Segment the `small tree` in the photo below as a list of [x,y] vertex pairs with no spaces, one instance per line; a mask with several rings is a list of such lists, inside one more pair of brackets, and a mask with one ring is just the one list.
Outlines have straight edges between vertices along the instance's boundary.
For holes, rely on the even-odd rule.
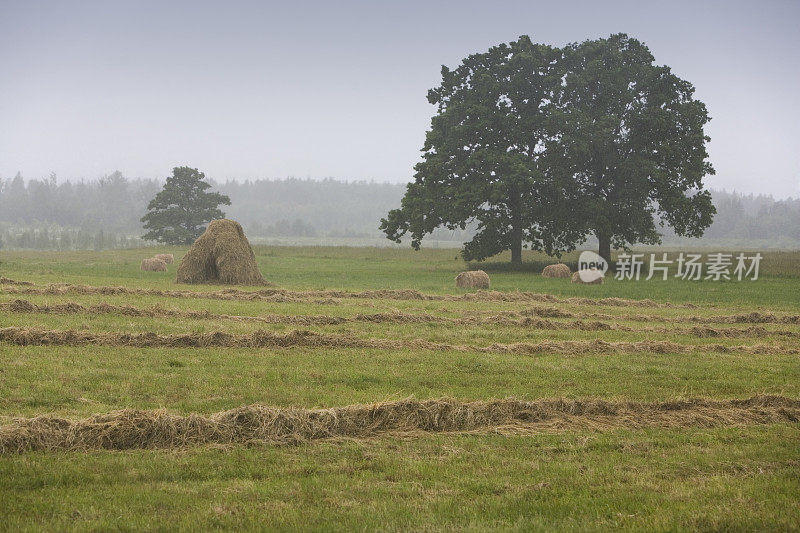
[[144,224],[144,229],[149,230],[142,238],[146,240],[153,240],[167,244],[180,245],[192,244],[202,233],[206,225],[212,220],[224,218],[225,214],[218,208],[221,204],[230,205],[230,198],[217,192],[205,192],[212,186],[204,181],[205,175],[197,169],[186,167],[176,167],[163,188],[148,205],[148,212],[141,220]]

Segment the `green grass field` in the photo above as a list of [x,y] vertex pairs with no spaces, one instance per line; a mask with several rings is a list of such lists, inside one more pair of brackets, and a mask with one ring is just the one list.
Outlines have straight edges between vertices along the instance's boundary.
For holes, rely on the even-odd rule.
[[[572,285],[568,279],[545,279],[529,269],[509,270],[499,263],[484,265],[498,294],[478,294],[454,288],[453,276],[467,267],[454,250],[407,250],[383,248],[258,247],[255,252],[262,272],[278,289],[251,300],[232,292],[224,299],[207,294],[225,287],[174,285],[175,264],[165,273],[139,271],[141,258],[165,250],[180,257],[185,249],[133,250],[101,252],[0,252],[0,276],[35,285],[0,284],[0,327],[35,339],[47,332],[95,335],[100,341],[88,344],[63,338],[44,345],[8,337],[0,345],[0,440],[17,419],[48,415],[73,421],[126,408],[207,415],[256,403],[279,408],[330,408],[414,398],[420,400],[448,397],[464,402],[508,398],[536,402],[543,399],[602,400],[617,405],[665,404],[693,398],[712,402],[768,395],[800,400],[800,252],[766,253],[758,282],[608,281],[602,286]],[[747,417],[723,410],[655,421],[638,416],[634,406],[623,416],[583,416],[579,413],[467,431],[382,431],[289,444],[275,442],[219,443],[149,449],[64,449],[0,453],[0,530],[310,529],[315,530],[797,530],[800,523],[800,409],[749,407]],[[261,346],[168,344],[221,331],[237,339],[264,333],[290,336],[299,330],[327,342]],[[80,285],[191,291],[200,296],[87,290]],[[361,293],[381,289],[414,289],[427,299],[398,297],[396,293]],[[126,340],[148,332],[160,335],[157,345],[137,345]],[[528,252],[529,265],[545,259]]]

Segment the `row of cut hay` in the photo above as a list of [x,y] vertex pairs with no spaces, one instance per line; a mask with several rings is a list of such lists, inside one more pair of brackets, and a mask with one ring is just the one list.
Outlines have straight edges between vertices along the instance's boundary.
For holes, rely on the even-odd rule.
[[536,316],[546,318],[561,318],[605,320],[615,321],[679,323],[716,324],[786,324],[791,325],[800,324],[800,315],[794,314],[777,314],[770,312],[759,312],[741,313],[730,315],[689,315],[669,316],[638,314],[613,314],[586,312],[575,312],[552,306],[534,306],[518,311],[504,312],[503,316]]
[[349,335],[318,333],[302,330],[296,330],[283,334],[260,330],[244,334],[235,334],[220,332],[161,335],[151,332],[145,333],[93,332],[70,330],[45,330],[33,328],[7,327],[0,329],[0,341],[22,346],[35,345],[75,346],[94,345],[171,348],[188,347],[195,348],[218,347],[241,348],[271,348],[294,347],[400,349],[467,352],[506,353],[525,355],[552,353],[556,354],[577,355],[605,353],[635,353],[642,352],[666,354],[700,352],[766,354],[771,353],[794,354],[800,353],[800,349],[776,344],[731,345],[711,344],[694,345],[652,340],[629,342],[624,341],[610,342],[597,339],[593,340],[524,342],[505,344],[496,343],[488,346],[460,345],[434,342],[421,339],[405,340],[362,338]]
[[[256,300],[277,303],[287,303],[306,302],[308,297],[318,297],[320,293],[335,294],[337,298],[341,298],[341,293],[332,291],[313,291],[313,296],[307,293],[270,289],[258,291],[241,291],[233,289],[218,291],[178,291],[154,289],[63,284],[52,284],[44,286],[4,286],[2,291],[8,294],[23,295],[46,295],[61,296],[70,294],[115,296],[122,295],[157,296],[169,298],[186,298],[251,301]],[[509,316],[525,316],[532,315],[548,318],[573,318],[599,320],[682,323],[687,322],[702,324],[800,324],[800,314],[777,314],[772,312],[760,311],[730,315],[717,315],[707,316],[695,315],[667,316],[632,314],[612,314],[577,312],[553,306],[528,307],[524,311],[505,313]],[[613,299],[589,300],[581,298],[558,298],[547,294],[515,293],[526,297],[519,300],[524,303],[539,302],[586,306],[590,305],[618,307],[627,300]],[[337,303],[333,298],[315,300],[314,303],[322,305],[333,305]],[[648,304],[648,300],[634,302]],[[685,307],[694,308],[690,303]],[[651,307],[661,307],[660,303]],[[388,317],[386,321],[391,321],[393,317]],[[667,303],[663,307],[671,307]]]
[[122,410],[74,421],[50,416],[14,420],[10,425],[0,426],[0,453],[6,454],[40,450],[48,451],[104,449],[119,450],[131,449],[176,448],[208,444],[297,443],[330,438],[368,438],[392,433],[407,435],[424,432],[466,432],[492,430],[509,434],[560,430],[659,427],[707,427],[752,424],[794,423],[800,420],[800,400],[777,396],[759,396],[744,400],[720,400],[697,399],[647,403],[557,399],[526,402],[513,399],[468,402],[446,399],[420,401],[412,399],[368,405],[357,405],[326,409],[275,408],[258,405],[242,407],[206,416],[194,414],[183,416],[171,414],[164,411]]
[[771,336],[799,337],[800,331],[768,330],[762,326],[752,326],[745,328],[715,328],[708,326],[696,326],[691,328],[669,327],[633,327],[612,323],[574,319],[558,322],[545,318],[526,316],[519,318],[512,318],[507,315],[471,316],[460,318],[439,317],[425,313],[413,314],[399,312],[360,314],[348,317],[321,315],[276,315],[248,316],[217,314],[206,311],[182,311],[160,307],[140,308],[128,305],[121,306],[104,303],[86,306],[74,302],[41,305],[18,299],[11,302],[0,303],[0,310],[16,313],[68,314],[108,314],[132,317],[158,318],[175,317],[200,320],[251,322],[313,326],[338,325],[346,323],[381,323],[404,324],[439,323],[474,326],[500,326],[542,330],[586,331],[616,331],[628,333],[647,333],[677,335],[687,335],[706,338],[760,338]]
[[0,276],[0,285],[15,285],[30,286],[34,286],[35,283],[28,281],[24,281],[16,280],[2,276]]
[[[678,323],[713,324],[800,324],[800,314],[778,314],[766,311],[757,311],[727,315],[686,315],[670,316],[647,314],[613,314],[570,310],[563,307],[538,305],[527,307],[520,311],[491,311],[491,315],[471,310],[464,311],[470,316],[477,314],[493,319],[497,316],[515,318],[534,316],[545,318],[567,318],[589,320]],[[190,291],[165,291],[157,289],[131,289],[124,287],[99,287],[80,285],[59,284],[40,287],[4,287],[2,292],[17,295],[41,295],[64,296],[71,294],[82,295],[104,295],[108,296],[129,295],[162,296],[168,298],[186,298],[236,300],[268,300],[275,303],[308,301],[300,298],[284,298],[284,292],[279,291],[270,296],[264,296],[264,292],[233,291],[216,291],[212,292]],[[364,315],[363,321],[386,322],[427,322],[435,320],[428,315],[410,315],[398,312]],[[331,320],[323,318],[318,322],[314,320],[307,323],[342,323],[330,316]],[[335,305],[337,300],[327,299],[314,302],[323,305]],[[565,299],[560,302],[569,305],[577,304],[584,305],[584,301],[576,302],[572,299]],[[551,298],[543,298],[547,303],[551,302]],[[412,318],[422,316],[426,318]]]
[[[57,304],[37,304],[27,300],[17,299],[10,302],[0,303],[0,310],[16,313],[68,314],[106,314],[130,317],[161,318],[183,318],[201,320],[227,320],[239,322],[257,322],[269,324],[320,325],[336,325],[344,323],[350,320],[355,320],[359,317],[348,318],[323,315],[279,315],[275,314],[255,316],[233,315],[213,313],[207,310],[202,311],[169,309],[158,305],[144,308],[128,305],[117,305],[106,303],[101,303],[87,306],[74,302],[69,302]],[[366,314],[364,321],[370,321]]]
[[590,306],[660,308],[696,308],[696,305],[689,303],[656,302],[650,299],[636,300],[610,297],[597,299],[578,297],[561,298],[550,294],[515,291],[511,292],[481,291],[459,295],[426,294],[413,289],[391,289],[360,291],[319,290],[297,291],[273,288],[248,291],[232,288],[216,291],[164,290],[158,289],[79,285],[65,283],[40,286],[22,287],[9,286],[3,287],[3,291],[10,294],[94,294],[117,295],[127,294],[160,296],[179,298],[203,298],[227,300],[254,300],[295,302],[306,301],[310,299],[360,299],[441,301],[449,302],[456,301],[532,302]]

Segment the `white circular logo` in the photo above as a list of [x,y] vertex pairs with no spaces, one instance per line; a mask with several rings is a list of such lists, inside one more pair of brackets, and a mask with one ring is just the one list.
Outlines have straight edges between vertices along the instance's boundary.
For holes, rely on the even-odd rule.
[[580,279],[585,283],[591,283],[604,276],[608,269],[608,263],[599,255],[591,251],[582,251],[579,257],[578,266],[578,271]]

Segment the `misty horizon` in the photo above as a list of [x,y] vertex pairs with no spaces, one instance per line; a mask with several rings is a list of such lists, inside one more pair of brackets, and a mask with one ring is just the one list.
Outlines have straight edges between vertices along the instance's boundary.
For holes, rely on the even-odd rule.
[[[206,175],[206,180],[213,186],[223,185],[232,182],[238,183],[255,182],[285,182],[293,180],[316,182],[332,181],[344,184],[382,184],[400,186],[406,186],[406,182],[395,181],[372,178],[341,178],[334,176],[324,176],[320,177],[308,176],[260,177],[254,177],[240,178],[235,176],[231,177],[216,177]],[[55,171],[46,176],[26,176],[20,172],[18,173],[23,179],[26,184],[32,180],[40,181],[49,179],[54,176],[57,184],[68,183],[91,183],[108,178],[117,173],[121,174],[125,179],[133,181],[142,180],[153,180],[161,184],[165,182],[168,176],[130,176],[115,168],[114,172],[108,172],[98,176],[90,177],[62,178]],[[706,187],[712,192],[747,196],[771,198],[777,201],[784,200],[800,200],[800,194],[785,196],[780,196],[767,192],[751,192],[721,187]],[[16,175],[8,177],[0,175],[0,183],[9,182],[17,176]]]
[[785,197],[800,197],[800,110],[793,96],[800,81],[799,38],[794,26],[800,15],[800,4],[789,2],[676,2],[666,7],[619,1],[600,5],[584,2],[555,5],[519,1],[490,6],[479,3],[409,3],[390,5],[353,2],[335,6],[319,2],[296,6],[241,2],[228,11],[208,2],[113,4],[90,2],[71,5],[53,2],[0,3],[0,91],[5,95],[0,105],[0,178],[46,178],[52,171],[65,180],[96,179],[117,169],[128,176],[163,180],[176,165],[198,168],[211,179],[273,179],[287,176],[401,183],[411,180],[435,108],[426,101],[427,91],[439,84],[441,66],[455,67],[468,55],[527,34],[535,41],[557,46],[623,31],[647,44],[657,60],[694,85],[711,116],[709,154],[717,174],[704,179],[708,188]]

